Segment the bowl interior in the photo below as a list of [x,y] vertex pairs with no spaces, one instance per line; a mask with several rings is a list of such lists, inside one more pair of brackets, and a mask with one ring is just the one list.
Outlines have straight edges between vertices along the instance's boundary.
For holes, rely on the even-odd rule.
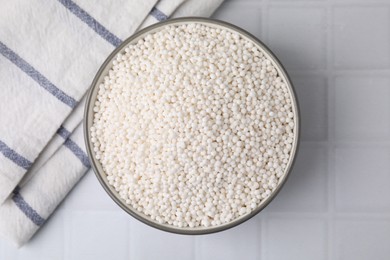
[[[114,50],[102,65],[94,79],[86,103],[84,119],[84,132],[87,152],[91,162],[92,167],[100,183],[112,199],[125,211],[137,219],[153,227],[170,232],[184,234],[203,234],[221,231],[237,225],[249,219],[265,208],[281,189],[290,173],[292,167],[296,156],[299,140],[299,111],[296,97],[293,86],[290,79],[282,65],[273,53],[260,41],[255,37],[242,29],[230,24],[221,21],[210,19],[193,17],[173,19],[153,25],[140,31],[127,39],[118,47]],[[171,25],[189,24],[190,23],[197,23],[206,25],[210,27],[219,28],[238,33],[244,38],[247,38],[260,48],[266,56],[273,64],[288,87],[293,104],[294,118],[294,130],[295,136],[289,160],[283,176],[280,179],[277,187],[270,196],[261,202],[255,210],[232,221],[218,226],[190,228],[188,227],[180,228],[170,225],[158,223],[142,213],[137,211],[123,201],[120,197],[118,193],[108,182],[101,164],[95,157],[89,129],[93,123],[93,109],[99,86],[112,66],[112,62],[118,53],[122,53],[128,45],[139,40],[147,34],[161,30],[164,26]]]

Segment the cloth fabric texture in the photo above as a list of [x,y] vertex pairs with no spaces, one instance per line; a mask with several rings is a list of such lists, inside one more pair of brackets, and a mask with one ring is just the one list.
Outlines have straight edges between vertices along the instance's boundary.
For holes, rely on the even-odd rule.
[[86,94],[95,74],[105,59],[121,42],[139,29],[171,17],[194,16],[210,16],[224,0],[161,0],[75,1],[69,0],[47,1],[35,1],[15,0],[3,4],[0,10],[0,78],[2,89],[0,102],[0,235],[19,246],[27,242],[43,224],[78,181],[91,168],[84,146],[82,123]]

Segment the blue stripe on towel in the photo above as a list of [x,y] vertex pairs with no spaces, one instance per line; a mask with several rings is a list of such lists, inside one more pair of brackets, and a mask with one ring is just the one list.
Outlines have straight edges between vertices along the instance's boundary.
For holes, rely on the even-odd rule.
[[0,53],[8,59],[18,67],[39,84],[39,85],[65,104],[72,108],[76,106],[77,102],[75,99],[69,96],[61,90],[59,89],[44,76],[28,63],[17,54],[0,41]]
[[66,140],[71,134],[67,129],[62,126],[59,126],[61,127],[57,130],[57,134],[61,136],[62,138]]
[[71,132],[66,129],[66,128],[62,126],[57,130],[57,134],[61,136],[61,137],[65,139],[64,145],[77,157],[79,158],[83,165],[89,168],[91,167],[88,156],[87,155],[74,141],[69,138],[71,134]]
[[32,222],[38,226],[44,225],[45,219],[40,216],[24,199],[19,192],[19,188],[18,187],[14,190],[13,194],[12,199],[16,205]]
[[4,143],[5,142],[0,141],[0,151],[4,156],[12,161],[19,166],[27,170],[31,167],[32,163],[27,159],[21,155],[16,152]]
[[150,15],[151,15],[159,21],[163,21],[168,19],[168,16],[161,11],[155,7],[153,7],[150,13]]
[[87,155],[74,141],[69,138],[65,141],[64,145],[73,152],[75,156],[79,158],[82,163],[85,167],[89,168],[91,167],[88,156]]
[[120,45],[122,41],[116,36],[107,29],[89,14],[79,6],[77,4],[70,0],[57,0],[62,4],[71,12],[90,27],[98,34],[103,38],[116,47]]

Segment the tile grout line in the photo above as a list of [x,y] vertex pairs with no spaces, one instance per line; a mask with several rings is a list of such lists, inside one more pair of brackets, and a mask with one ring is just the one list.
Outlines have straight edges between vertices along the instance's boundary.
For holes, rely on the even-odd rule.
[[133,251],[134,252],[133,248],[134,242],[134,237],[132,233],[133,223],[134,223],[132,219],[129,219],[128,230],[128,241],[129,245],[127,249],[128,255],[128,259],[135,259],[134,255]]
[[196,260],[197,258],[197,253],[199,249],[199,241],[198,236],[194,236],[193,238],[192,245],[192,256],[193,260]]
[[[387,12],[387,21],[389,25],[390,25],[390,10],[390,5],[388,5],[386,6]],[[390,42],[390,26],[389,27],[387,31],[388,35],[387,40],[389,44]],[[390,122],[390,113],[387,117],[387,118]],[[390,134],[390,132],[389,134],[390,129],[388,129],[387,136],[389,136]],[[390,67],[390,59],[389,62],[388,66]],[[389,49],[389,53],[390,55],[390,51]],[[390,75],[390,73],[387,74]],[[390,157],[390,155],[387,156]]]
[[301,140],[299,144],[308,145],[331,146],[334,147],[340,146],[349,147],[359,147],[363,148],[367,147],[388,148],[390,145],[390,141],[384,141],[372,139],[373,140],[361,141],[357,140],[339,141],[317,140],[319,141],[313,140]]
[[[329,218],[329,213],[326,211],[322,212],[318,211],[319,212],[307,211],[296,212],[290,211],[282,211],[274,212],[276,211],[272,212],[264,213],[262,214],[267,214],[268,217],[274,217],[290,219],[295,217],[316,218],[325,220]],[[390,218],[390,213],[384,211],[369,212],[368,214],[366,211],[347,211],[334,213],[334,216],[342,218],[346,217],[355,218],[364,217],[369,218],[382,219],[386,219]]]
[[63,253],[64,259],[70,259],[71,256],[69,250],[70,246],[69,244],[71,239],[69,238],[71,230],[71,227],[70,229],[72,219],[71,216],[73,211],[72,210],[68,210],[64,212],[63,225],[64,231],[63,235],[64,241],[63,248],[64,252]]
[[[334,75],[340,75],[357,76],[361,75],[362,77],[367,76],[384,76],[389,77],[390,69],[370,69],[368,72],[367,69],[345,69],[341,68],[336,71],[332,71],[333,76]],[[325,76],[330,72],[326,69],[295,69],[297,70],[292,69],[288,69],[289,74],[302,75],[325,75]]]
[[261,33],[262,39],[260,39],[261,41],[266,42],[268,41],[268,32],[267,28],[268,16],[268,10],[269,6],[268,5],[268,1],[266,0],[264,0],[263,4],[262,2],[261,11],[262,16],[261,19]]
[[[278,0],[280,1],[272,2],[272,5],[279,6],[297,7],[314,6],[318,6],[325,7],[329,5],[330,4],[334,6],[349,6],[354,5],[358,7],[365,7],[375,5],[375,6],[388,5],[388,1],[386,0],[372,0],[371,2],[367,3],[367,1],[363,0],[349,0],[341,2],[338,0],[326,0],[319,2],[314,2],[311,0],[297,0],[292,3],[292,1],[286,0]],[[249,2],[245,2],[245,4],[252,4],[252,1],[247,1]]]
[[327,259],[334,259],[334,248],[333,244],[334,230],[334,223],[333,223],[335,191],[334,186],[335,181],[334,162],[334,155],[335,121],[334,114],[335,116],[335,84],[333,67],[334,63],[333,36],[334,21],[333,16],[333,4],[331,0],[328,0],[327,13],[326,43],[327,49],[326,61],[327,75],[327,113],[328,136],[327,153],[327,191],[328,199],[327,206],[328,210],[327,227],[327,245],[326,243],[327,251]]
[[[131,236],[131,223],[128,219],[126,222],[126,230],[127,228],[126,236],[126,240],[128,243],[128,245],[126,251],[126,258],[129,259],[133,259],[130,256],[132,249],[131,251],[132,243],[130,242]],[[126,217],[128,217],[127,215]]]
[[260,219],[259,217],[260,223],[260,230],[261,230],[259,238],[260,242],[260,251],[258,255],[258,259],[266,259],[267,255],[267,246],[266,248],[267,242],[266,244],[268,232],[267,227],[268,220],[267,211]]
[[61,220],[62,236],[63,242],[62,240],[62,245],[61,250],[62,250],[61,254],[61,258],[59,259],[65,260],[65,231],[66,233],[65,226],[65,211],[63,210],[59,213],[64,215],[61,218],[60,216]]

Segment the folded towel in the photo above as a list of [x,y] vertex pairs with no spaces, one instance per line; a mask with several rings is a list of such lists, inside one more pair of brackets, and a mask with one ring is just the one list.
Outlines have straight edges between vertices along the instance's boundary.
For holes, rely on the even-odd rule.
[[127,0],[108,2],[83,1],[79,3],[68,0],[34,2],[19,0],[4,3],[0,9],[0,68],[0,77],[3,88],[0,97],[0,153],[0,204],[4,201],[16,186],[70,113],[77,105],[87,90],[91,81],[99,66],[113,49],[120,44],[121,40],[135,31],[158,0],[131,1]]
[[6,69],[0,69],[0,80],[5,88],[0,99],[0,199],[0,234],[7,238],[19,246],[28,241],[50,215],[67,194],[90,167],[85,151],[81,124],[84,105],[84,96],[95,73],[108,54],[124,39],[140,28],[171,17],[188,16],[209,16],[224,0],[162,0],[158,2],[150,0],[139,1],[131,0],[103,2],[60,0],[39,5],[30,2],[14,1],[5,4],[0,11],[0,30],[5,30],[0,36],[0,67]]

